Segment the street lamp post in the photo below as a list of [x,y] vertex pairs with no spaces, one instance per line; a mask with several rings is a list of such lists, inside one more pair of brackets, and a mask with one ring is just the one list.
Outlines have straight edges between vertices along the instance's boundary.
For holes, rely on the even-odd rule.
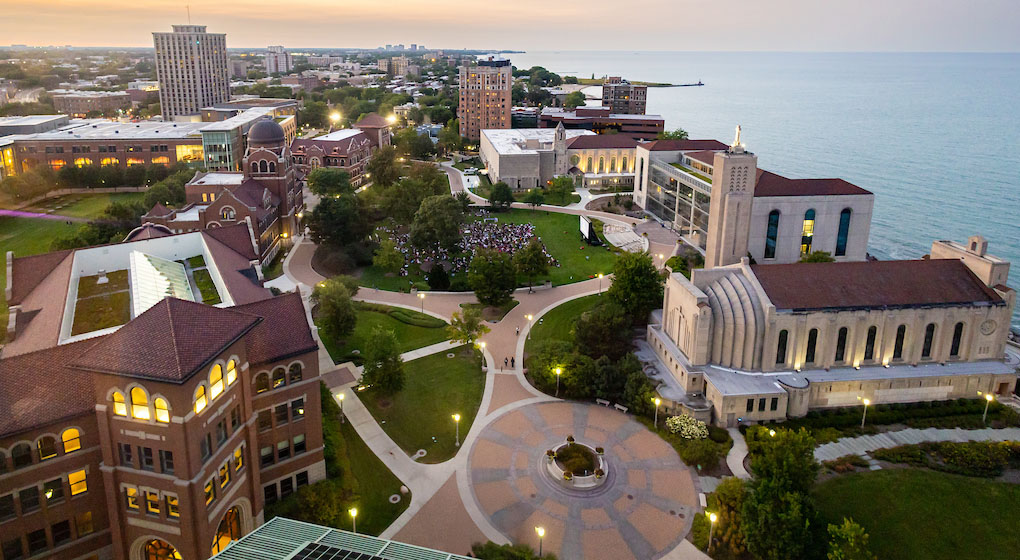
[[342,391],[336,395],[339,403],[340,413],[340,419],[342,425],[345,422],[343,410],[343,406],[345,395]]
[[661,399],[657,397],[652,399],[652,400],[655,405],[654,421],[653,424],[656,429],[657,429],[657,415],[659,406],[661,403]]
[[526,314],[525,317],[528,323],[528,340],[532,339],[531,338],[530,326],[531,322],[533,319],[533,315],[531,314]]
[[558,394],[560,383],[560,378],[562,371],[561,367],[556,367],[555,369],[556,378],[557,382],[556,391],[555,397],[556,395],[558,398]]
[[603,274],[599,273],[597,276],[599,280],[599,289],[598,294],[601,295],[602,287],[602,282]]
[[353,532],[357,534],[356,527],[356,519],[358,512],[357,508],[350,508],[349,513],[352,519]]
[[709,552],[711,551],[712,541],[714,529],[714,524],[717,519],[717,514],[711,511],[708,515],[710,522],[710,531],[707,551]]
[[461,418],[461,414],[453,414],[452,417],[455,422],[455,434],[456,432],[455,446],[458,447],[460,446],[459,437],[459,422]]
[[863,429],[865,425],[867,410],[867,409],[870,404],[870,400],[866,398],[861,400],[864,405],[864,408],[862,416],[861,427]]
[[417,295],[421,302],[421,313],[424,314],[424,304],[425,294],[421,292],[420,291]]
[[983,412],[982,421],[983,425],[985,423],[989,406],[993,399],[992,394],[986,393],[985,395],[986,405]]
[[333,127],[337,124],[341,117],[341,113],[334,111],[329,115],[330,125],[330,131],[332,131]]
[[538,526],[534,528],[539,538],[539,550],[538,555],[540,559],[542,556],[543,542],[545,531],[544,527]]

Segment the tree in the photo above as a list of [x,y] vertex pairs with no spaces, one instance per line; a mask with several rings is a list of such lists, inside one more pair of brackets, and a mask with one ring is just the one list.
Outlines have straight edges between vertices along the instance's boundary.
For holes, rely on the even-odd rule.
[[501,211],[509,209],[514,201],[513,191],[505,182],[499,181],[491,187],[489,199],[490,205],[494,210]]
[[556,556],[550,553],[539,557],[535,551],[529,546],[522,544],[517,545],[509,544],[500,545],[490,541],[485,543],[474,543],[471,548],[471,555],[476,558],[483,560],[556,560]]
[[320,167],[312,170],[307,176],[307,182],[310,192],[321,197],[330,196],[334,197],[343,194],[349,194],[355,192],[350,182],[350,174],[345,171],[337,169]]
[[300,125],[306,125],[314,127],[321,128],[328,126],[328,120],[327,116],[329,112],[329,108],[325,102],[318,101],[305,102],[303,107],[298,113],[297,120]]
[[569,176],[559,176],[553,178],[548,188],[548,191],[550,198],[555,198],[563,203],[567,202],[568,197],[574,192],[574,180]]
[[424,120],[424,113],[420,107],[412,107],[408,112],[407,116],[407,120],[411,122],[421,124]]
[[400,175],[400,170],[397,164],[396,159],[397,155],[396,150],[393,146],[384,146],[377,149],[371,157],[366,167],[366,171],[370,174],[374,184],[382,186],[389,186],[396,182]]
[[373,258],[373,265],[383,270],[388,273],[395,273],[399,271],[404,264],[405,260],[404,255],[396,248],[396,244],[390,239],[384,239],[380,244]]
[[416,159],[427,159],[436,152],[436,148],[429,135],[427,134],[416,134],[415,138],[411,140],[409,148],[410,155]]
[[630,328],[631,320],[621,306],[613,301],[603,301],[592,309],[584,313],[575,321],[573,330],[575,346],[581,352],[593,358],[607,356],[613,360],[621,358],[629,350],[631,335]]
[[741,519],[745,541],[749,552],[756,558],[763,560],[785,560],[793,558],[804,558],[812,546],[812,536],[811,523],[814,513],[807,494],[792,490],[781,482],[770,479],[755,479],[751,484],[752,489],[744,504]]
[[614,266],[613,272],[614,276],[612,284],[607,292],[608,297],[620,305],[633,322],[644,322],[651,311],[662,305],[664,280],[656,268],[650,255],[646,253],[636,253],[626,252],[620,256]]
[[877,556],[872,553],[869,548],[869,537],[863,527],[851,519],[844,518],[841,525],[829,524],[827,528],[830,537],[829,550],[827,560],[877,560]]
[[460,191],[456,193],[455,198],[461,206],[464,213],[466,213],[469,211],[471,204],[471,199],[469,195],[464,191]]
[[451,119],[440,131],[438,137],[438,146],[444,153],[455,152],[461,149],[463,140],[459,132],[459,121],[456,119]]
[[312,238],[318,243],[327,243],[338,248],[364,239],[371,231],[372,227],[361,205],[359,198],[353,194],[343,194],[338,197],[326,197],[322,199],[306,219]]
[[747,487],[744,481],[736,477],[727,477],[722,480],[710,499],[714,501],[713,511],[718,515],[714,531],[715,537],[722,546],[726,546],[734,557],[740,557],[746,550],[743,534],[741,518],[745,501],[747,497]]
[[563,106],[568,109],[573,109],[579,106],[584,106],[586,101],[585,94],[581,91],[575,91],[565,96],[563,103]]
[[451,318],[450,324],[447,328],[447,333],[451,340],[468,344],[472,344],[490,330],[483,322],[480,310],[476,308],[467,308],[460,312],[454,312]]
[[819,250],[803,256],[800,258],[799,262],[806,263],[818,263],[835,262],[835,260],[829,252]]
[[438,246],[448,249],[455,247],[461,238],[461,226],[464,220],[464,215],[461,203],[449,194],[428,197],[421,204],[415,215],[410,230],[410,240],[413,245],[421,248]]
[[530,205],[533,209],[540,205],[544,204],[544,196],[541,190],[537,189],[531,189],[526,195],[522,201]]
[[372,331],[364,353],[365,359],[362,382],[367,385],[378,388],[384,395],[391,395],[402,389],[404,384],[403,362],[400,353],[395,335],[392,331],[376,327]]
[[515,271],[510,255],[493,249],[480,248],[476,252],[470,263],[468,271],[468,283],[479,301],[488,306],[500,306],[509,302],[516,286]]
[[427,276],[427,281],[430,288],[437,291],[444,291],[449,289],[451,284],[450,277],[442,263],[434,262]]
[[674,140],[684,140],[688,139],[688,132],[680,128],[678,128],[672,131],[665,131],[661,132],[657,135],[657,139]]
[[820,468],[814,457],[815,439],[804,427],[798,430],[778,429],[769,430],[764,427],[755,427],[748,430],[746,438],[750,457],[750,470],[755,479],[774,481],[782,485],[789,490],[806,494],[812,488]]
[[540,241],[536,238],[532,238],[526,246],[517,252],[514,256],[514,262],[518,273],[528,278],[529,292],[535,277],[547,274],[548,270],[549,259],[545,254],[544,247]]
[[651,416],[654,410],[652,400],[656,396],[655,387],[643,371],[639,369],[628,373],[624,389],[623,400],[631,413],[646,416]]
[[332,278],[318,284],[313,290],[312,299],[313,303],[318,306],[318,317],[324,329],[330,337],[341,339],[353,332],[357,319],[357,314],[349,291],[342,279]]

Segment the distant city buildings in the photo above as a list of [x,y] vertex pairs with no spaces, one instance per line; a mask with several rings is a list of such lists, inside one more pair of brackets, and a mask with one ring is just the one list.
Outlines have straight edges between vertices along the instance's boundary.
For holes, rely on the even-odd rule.
[[243,78],[247,78],[250,65],[248,61],[242,60],[231,60],[229,64],[230,72],[230,77]]
[[484,129],[509,129],[511,125],[511,114],[512,102],[511,91],[513,82],[511,61],[490,56],[486,59],[478,61],[476,65],[464,65],[459,68],[459,94],[458,115],[461,136],[473,141],[480,140],[480,131]]
[[622,114],[613,113],[610,107],[589,107],[585,106],[570,110],[553,107],[544,107],[539,115],[538,128],[555,128],[560,122],[568,129],[577,129],[590,130],[600,134],[620,134],[627,135],[637,140],[654,140],[664,129],[664,120],[660,115]]
[[292,71],[293,67],[293,62],[292,55],[285,50],[283,46],[269,46],[264,56],[264,67],[267,74],[287,73]]
[[291,86],[308,91],[312,90],[322,85],[322,81],[316,76],[312,74],[297,75],[283,76],[280,83],[287,86]]
[[53,100],[54,109],[58,112],[74,117],[83,118],[92,113],[106,114],[131,107],[132,101],[131,95],[125,91],[80,91],[52,90],[50,93]]
[[634,85],[619,77],[607,77],[602,86],[602,106],[609,108],[612,114],[628,114],[643,115],[646,111],[647,86]]
[[344,57],[331,55],[327,55],[325,56],[309,56],[307,59],[309,64],[318,68],[329,68],[334,64],[339,64],[344,62]]
[[207,33],[204,25],[173,25],[173,32],[153,32],[155,57],[162,115],[165,120],[177,120],[186,119],[198,114],[202,107],[229,100],[230,96],[225,33]]

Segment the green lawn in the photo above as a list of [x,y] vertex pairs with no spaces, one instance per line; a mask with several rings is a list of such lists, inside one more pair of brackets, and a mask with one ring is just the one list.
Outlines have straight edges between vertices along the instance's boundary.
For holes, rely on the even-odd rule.
[[405,381],[404,388],[394,396],[384,397],[371,388],[357,395],[387,434],[410,456],[420,449],[427,450],[427,455],[419,462],[436,463],[452,458],[458,449],[455,445],[455,423],[451,416],[456,413],[461,414],[460,427],[461,440],[468,433],[480,404],[486,378],[481,369],[482,361],[481,352],[462,346],[450,351],[456,354],[454,358],[448,358],[446,351],[404,363]]
[[[333,361],[340,364],[358,357],[351,354],[353,350],[357,349],[364,353],[366,343],[375,327],[394,331],[400,352],[405,352],[447,340],[448,336],[444,327],[430,328],[405,323],[388,314],[366,309],[359,305],[355,330],[346,340],[338,341],[320,331],[320,336]],[[414,311],[400,310],[411,316],[432,319],[431,317]]]
[[389,496],[400,493],[401,482],[366,445],[348,421],[341,426],[343,445],[342,453],[346,455],[350,468],[347,474],[354,479],[353,484],[357,491],[358,499],[349,506],[358,508],[358,531],[366,534],[377,535],[387,528],[409,505],[411,498],[410,494],[402,495],[399,503],[395,504],[389,503]]
[[[94,194],[73,194],[45,200],[34,206],[24,209],[28,211],[47,213],[52,210],[53,214],[90,219],[99,217],[109,205],[115,202],[126,203],[140,201],[145,197],[145,192],[128,192],[124,193]],[[61,208],[55,208],[59,205],[65,205]]]
[[1017,521],[1020,517],[1020,485],[1010,484],[915,469],[896,469],[853,474],[836,477],[818,485],[814,493],[823,523],[836,523],[850,516],[870,533],[871,551],[883,560],[911,559],[942,560],[987,560],[1016,558],[1020,543]]
[[71,335],[77,335],[126,324],[130,319],[130,293],[125,290],[102,295],[98,295],[76,301],[72,326]]
[[222,302],[222,301],[211,275],[207,269],[203,268],[198,270],[193,270],[193,276],[196,284],[199,290],[199,296],[204,304],[211,305],[216,305]]
[[671,163],[672,166],[678,169],[683,172],[693,176],[709,184],[712,184],[712,179],[690,168],[688,168],[678,163]]
[[566,302],[554,308],[539,319],[542,323],[536,323],[531,330],[529,339],[526,344],[526,353],[530,352],[532,347],[540,341],[557,340],[567,342],[573,342],[573,326],[578,317],[595,306],[600,300],[600,295],[589,295]]

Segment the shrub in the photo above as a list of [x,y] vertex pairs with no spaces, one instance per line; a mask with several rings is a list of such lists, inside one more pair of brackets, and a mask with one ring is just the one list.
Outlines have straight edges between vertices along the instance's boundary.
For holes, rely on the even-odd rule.
[[864,468],[868,467],[869,463],[859,455],[846,455],[831,461],[827,461],[823,463],[825,467],[837,473],[841,473],[853,472],[857,467]]
[[686,415],[669,416],[666,420],[666,426],[669,431],[686,439],[706,439],[709,435],[709,431],[705,423]]
[[717,443],[724,444],[729,443],[732,439],[729,433],[726,429],[710,425],[707,426],[708,432],[708,437],[713,441]]
[[873,458],[894,463],[898,463],[909,464],[915,466],[922,467],[927,465],[927,456],[917,445],[904,445],[891,448],[878,449],[870,453]]
[[416,312],[398,308],[390,311],[389,315],[393,318],[405,324],[427,328],[438,328],[446,326],[446,322],[441,319]]
[[1001,475],[1010,462],[1010,449],[1008,444],[1000,442],[984,442],[966,442],[962,443],[952,442],[924,443],[920,447],[924,450],[935,455],[940,462],[932,464],[935,469],[968,476],[987,477],[995,477]]
[[722,447],[710,440],[704,439],[698,439],[687,442],[680,451],[681,459],[689,465],[695,465],[701,467],[710,467],[719,463],[723,456],[724,452]]

